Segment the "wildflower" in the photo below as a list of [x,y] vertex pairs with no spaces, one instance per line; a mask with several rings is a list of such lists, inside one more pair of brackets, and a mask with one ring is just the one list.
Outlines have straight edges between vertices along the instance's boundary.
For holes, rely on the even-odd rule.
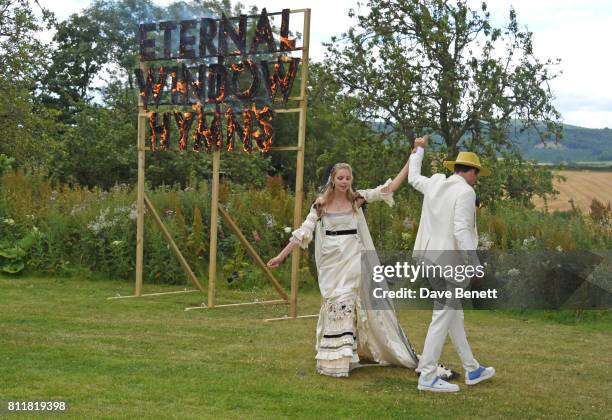
[[486,233],[483,233],[483,234],[479,236],[479,243],[478,250],[488,250],[492,247],[493,243],[493,242]]
[[117,218],[110,219],[109,216],[110,210],[107,208],[100,211],[100,213],[96,219],[92,221],[88,224],[88,229],[95,234],[97,234],[104,230],[112,227],[118,222]]
[[292,232],[292,228],[288,226],[285,226],[284,229],[283,229],[286,234],[290,234]]
[[563,252],[563,247],[562,249],[561,245],[559,245],[556,247],[556,251],[559,252]]
[[523,248],[531,248],[534,244],[535,246],[536,239],[534,236],[530,236],[530,237],[523,240]]
[[405,228],[409,230],[412,230],[413,228],[413,221],[408,217],[406,217],[403,221],[402,223]]
[[263,215],[265,219],[266,226],[269,228],[272,228],[275,224],[275,220],[273,215],[267,213],[263,213]]
[[10,225],[14,225],[15,223],[14,219],[11,218],[7,218],[3,220],[4,223]]
[[118,246],[124,243],[122,242],[124,241],[116,240],[112,242],[111,245],[114,246]]
[[520,275],[520,270],[516,269],[517,268],[513,268],[509,270],[508,269],[507,275],[511,277],[516,277]]

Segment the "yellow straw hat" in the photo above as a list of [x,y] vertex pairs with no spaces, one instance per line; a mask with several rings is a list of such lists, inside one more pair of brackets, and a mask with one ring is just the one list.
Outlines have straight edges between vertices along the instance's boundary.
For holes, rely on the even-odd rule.
[[479,169],[479,176],[489,176],[491,172],[489,169],[482,167],[479,157],[475,153],[471,152],[460,152],[457,157],[455,161],[444,161],[443,165],[452,172],[454,172],[454,168],[456,164],[459,164]]

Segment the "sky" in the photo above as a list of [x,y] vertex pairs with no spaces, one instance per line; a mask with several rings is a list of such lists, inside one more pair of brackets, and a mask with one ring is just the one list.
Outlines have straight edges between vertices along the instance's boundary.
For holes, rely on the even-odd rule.
[[[520,27],[533,32],[534,54],[541,59],[562,59],[559,69],[563,73],[550,84],[555,98],[553,102],[562,115],[564,123],[591,128],[612,127],[612,38],[612,1],[606,0],[491,0],[487,2],[494,24],[499,25],[506,21],[510,7],[514,7]],[[357,7],[357,0],[241,0],[246,5],[256,4],[260,8],[266,7],[268,11],[278,11],[288,7],[294,9],[311,8],[311,40],[310,59],[322,60],[325,50],[322,43],[348,29],[353,22],[348,16],[349,9]],[[42,5],[52,10],[60,20],[66,19],[70,14],[79,12],[90,4],[90,0],[40,0]],[[170,4],[172,0],[154,0],[161,5]],[[481,2],[477,0],[469,1],[475,9]]]

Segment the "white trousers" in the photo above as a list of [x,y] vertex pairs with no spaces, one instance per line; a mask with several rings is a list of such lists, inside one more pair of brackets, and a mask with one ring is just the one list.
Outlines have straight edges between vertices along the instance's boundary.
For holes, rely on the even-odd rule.
[[424,346],[423,353],[420,359],[419,365],[419,369],[421,373],[421,379],[424,383],[433,381],[437,375],[438,361],[442,351],[447,335],[450,335],[453,344],[461,360],[464,369],[469,372],[478,369],[479,365],[473,355],[467,339],[464,327],[464,313],[462,309],[457,309],[445,307],[443,309],[433,310],[432,320],[430,324]]

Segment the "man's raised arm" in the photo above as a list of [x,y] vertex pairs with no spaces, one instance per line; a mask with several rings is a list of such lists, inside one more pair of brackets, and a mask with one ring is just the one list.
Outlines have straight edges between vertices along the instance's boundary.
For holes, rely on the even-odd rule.
[[423,140],[419,142],[420,138],[415,141],[416,149],[411,155],[409,159],[409,166],[408,181],[410,185],[411,185],[420,192],[424,194],[428,184],[430,180],[428,177],[421,175],[421,168],[424,155],[424,147],[427,142],[424,137]]

